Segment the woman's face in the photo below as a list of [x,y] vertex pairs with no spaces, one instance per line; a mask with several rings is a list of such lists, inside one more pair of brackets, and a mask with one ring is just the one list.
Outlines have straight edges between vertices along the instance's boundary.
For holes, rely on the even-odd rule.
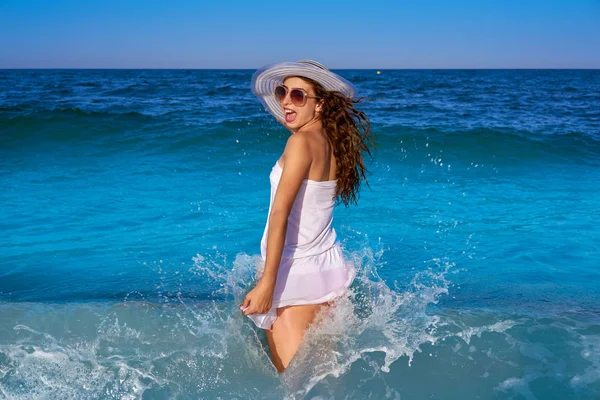
[[[308,124],[318,119],[318,114],[321,108],[320,100],[315,98],[315,93],[311,84],[298,77],[292,77],[284,79],[283,86],[287,88],[287,93],[284,99],[280,101],[285,117],[284,125],[289,129],[293,131],[297,131]],[[301,89],[309,96],[303,106],[298,106],[293,103],[290,97],[290,91],[293,89]]]

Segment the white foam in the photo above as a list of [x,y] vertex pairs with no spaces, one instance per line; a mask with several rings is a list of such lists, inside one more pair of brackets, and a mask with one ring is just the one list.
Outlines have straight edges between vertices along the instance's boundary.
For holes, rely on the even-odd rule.
[[518,324],[516,321],[510,320],[504,320],[493,324],[476,327],[467,327],[462,331],[455,334],[462,339],[468,344],[470,344],[471,339],[474,335],[481,339],[481,335],[485,332],[494,332],[503,333]]
[[581,374],[576,374],[569,380],[569,384],[574,387],[583,387],[594,384],[600,383],[600,336],[585,335],[587,336],[581,336],[580,340],[583,348],[580,353],[582,358],[591,363]]
[[382,252],[373,254],[369,248],[349,255],[354,265],[360,266],[357,281],[348,297],[339,300],[333,310],[329,310],[320,320],[311,327],[300,350],[286,372],[284,380],[295,397],[305,397],[315,386],[328,377],[338,377],[347,372],[354,363],[365,358],[369,354],[380,353],[384,355],[382,364],[370,363],[371,367],[389,373],[391,364],[406,355],[408,364],[412,363],[414,353],[421,351],[420,346],[425,343],[436,343],[435,330],[440,318],[426,312],[428,304],[436,303],[441,294],[447,293],[448,283],[444,276],[453,265],[438,259],[432,260],[432,265],[437,268],[438,273],[432,268],[417,273],[409,284],[409,290],[402,292],[391,289],[378,275],[376,266],[381,265]]

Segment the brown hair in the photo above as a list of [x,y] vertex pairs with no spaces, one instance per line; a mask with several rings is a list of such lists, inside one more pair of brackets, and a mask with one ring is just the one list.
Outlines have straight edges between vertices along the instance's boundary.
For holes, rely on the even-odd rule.
[[367,171],[363,158],[363,151],[373,158],[370,147],[374,147],[369,120],[364,112],[358,110],[353,106],[364,99],[354,100],[337,91],[328,91],[317,82],[309,78],[298,76],[313,86],[317,98],[322,99],[323,105],[320,116],[324,130],[331,145],[336,159],[337,177],[336,198],[347,206],[352,203],[357,204],[362,178],[369,187],[366,175]]

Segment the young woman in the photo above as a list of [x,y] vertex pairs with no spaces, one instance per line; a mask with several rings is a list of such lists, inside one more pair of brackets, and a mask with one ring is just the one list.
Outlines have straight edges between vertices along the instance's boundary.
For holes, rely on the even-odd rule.
[[301,344],[305,331],[321,308],[347,291],[355,276],[354,267],[344,261],[332,223],[334,206],[338,200],[345,204],[356,203],[362,178],[366,180],[363,152],[370,154],[370,124],[365,114],[355,109],[354,86],[315,61],[302,60],[263,67],[253,75],[252,90],[270,113],[292,133],[288,140],[282,155],[270,173],[271,190],[270,209],[261,244],[261,250],[264,266],[260,280],[246,296],[240,308],[258,327],[265,329],[274,365],[280,373],[286,368]]

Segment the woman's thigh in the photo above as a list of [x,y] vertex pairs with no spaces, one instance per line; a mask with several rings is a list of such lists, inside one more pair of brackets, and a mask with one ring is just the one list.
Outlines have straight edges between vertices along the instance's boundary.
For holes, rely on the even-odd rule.
[[303,339],[305,331],[313,321],[315,317],[321,308],[327,306],[327,302],[322,304],[310,305],[289,306],[277,309],[277,318],[270,331],[266,332],[268,342],[273,362],[278,371],[281,372],[287,367],[297,351]]

